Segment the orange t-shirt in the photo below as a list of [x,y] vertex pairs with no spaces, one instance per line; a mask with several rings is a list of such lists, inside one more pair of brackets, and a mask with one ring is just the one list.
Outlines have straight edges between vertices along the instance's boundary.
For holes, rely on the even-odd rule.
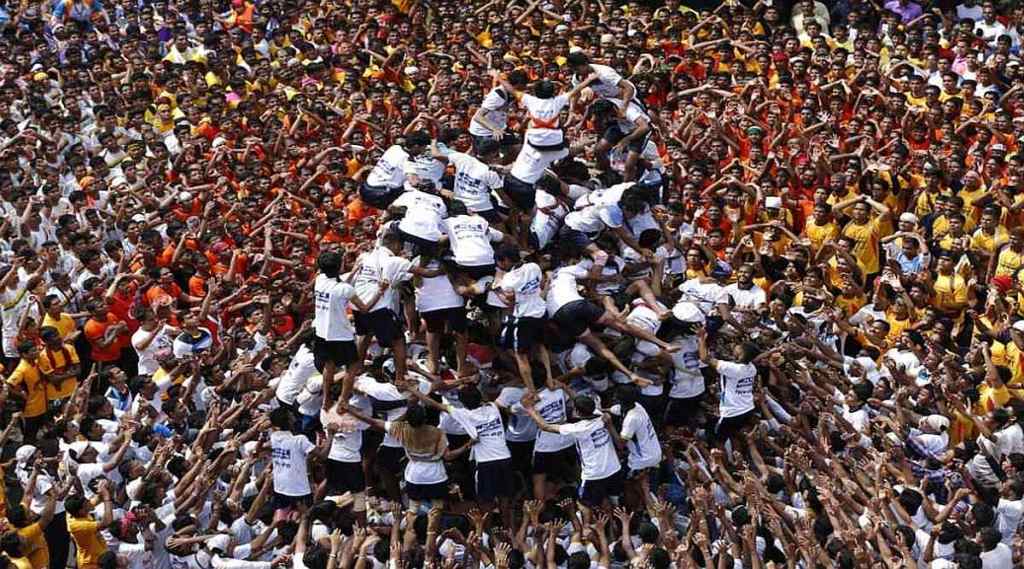
[[188,280],[189,295],[197,297],[206,297],[206,279],[198,275],[193,275]]
[[104,337],[109,327],[121,321],[118,317],[108,311],[105,321],[100,321],[94,318],[90,318],[86,323],[84,327],[84,335],[89,342],[91,347],[91,355],[94,360],[100,362],[110,362],[119,359],[121,350],[127,341],[127,336],[123,333],[118,335],[110,344],[105,347],[100,347],[99,343]]

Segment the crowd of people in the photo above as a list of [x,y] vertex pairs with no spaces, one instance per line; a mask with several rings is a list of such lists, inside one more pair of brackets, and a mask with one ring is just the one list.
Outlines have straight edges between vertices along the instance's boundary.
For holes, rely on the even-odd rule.
[[816,568],[1008,569],[1024,566],[1024,130],[1024,4],[1003,0],[663,0],[347,0],[0,0],[0,332],[4,381],[0,393],[0,569],[545,568]]

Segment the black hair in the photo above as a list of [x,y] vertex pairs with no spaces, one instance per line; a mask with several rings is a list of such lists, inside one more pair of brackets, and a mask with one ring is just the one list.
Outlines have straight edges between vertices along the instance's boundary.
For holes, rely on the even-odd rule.
[[327,251],[320,254],[317,259],[317,268],[328,277],[335,278],[339,275],[342,265],[342,257],[339,253],[332,251]]

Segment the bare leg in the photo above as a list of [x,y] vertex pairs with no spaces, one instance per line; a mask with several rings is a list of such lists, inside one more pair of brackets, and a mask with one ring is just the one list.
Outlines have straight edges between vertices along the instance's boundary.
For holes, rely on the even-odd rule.
[[542,365],[544,366],[546,374],[547,375],[546,380],[550,382],[553,378],[551,364],[550,352],[544,344],[538,344]]
[[532,476],[533,486],[533,496],[535,500],[539,500],[543,502],[546,498],[546,493],[547,486],[546,479],[546,475],[542,474],[535,474]]
[[456,343],[457,374],[461,376],[464,373],[467,361],[467,353],[468,337],[467,333],[455,333]]
[[392,344],[393,353],[395,364],[395,380],[397,384],[405,380],[407,368],[406,355],[407,353],[404,335],[399,334],[399,337],[394,340]]
[[515,354],[517,365],[521,376],[527,388],[531,392],[535,392],[536,390],[533,379],[531,367],[528,355],[527,353],[522,353],[517,351]]
[[428,331],[426,335],[429,358],[429,372],[437,374],[440,368],[440,354],[441,334]]
[[631,149],[628,153],[624,169],[624,181],[628,182],[635,180],[637,173],[637,164],[639,160],[639,154]]

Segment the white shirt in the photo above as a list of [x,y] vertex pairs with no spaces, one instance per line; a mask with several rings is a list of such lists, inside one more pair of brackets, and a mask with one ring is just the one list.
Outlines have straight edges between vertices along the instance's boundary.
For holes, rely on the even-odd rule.
[[328,341],[352,341],[354,337],[354,331],[349,320],[347,312],[350,298],[356,294],[355,288],[347,283],[320,273],[316,277],[314,285],[314,310],[313,327],[317,338]]
[[539,430],[536,424],[519,404],[525,392],[525,387],[503,387],[496,400],[499,405],[509,409],[508,420],[506,427],[506,440],[510,442],[526,442],[536,440]]
[[[159,329],[151,332],[140,328],[134,332],[131,338],[131,343],[139,358],[138,371],[140,375],[152,375],[159,367],[156,357],[157,353],[169,351],[173,348],[173,340],[174,328],[165,324]],[[144,349],[139,348],[152,334],[156,335]]]
[[[373,399],[383,402],[392,403],[406,401],[406,396],[391,383],[382,383],[370,376],[364,375],[357,378],[354,383],[354,389]],[[394,421],[401,417],[406,412],[406,406],[394,405],[384,413],[387,421]],[[385,430],[385,435],[381,447],[401,447],[400,443]]]
[[[456,292],[447,273],[432,277],[423,277],[414,291],[417,311],[421,313],[435,311],[450,308],[456,308],[464,306],[465,302],[463,297]],[[441,267],[440,261],[433,260],[426,265],[426,269],[431,270]]]
[[627,442],[628,452],[628,467],[635,471],[655,467],[660,464],[662,456],[661,447],[653,424],[644,407],[636,403],[626,414],[623,420],[621,434],[622,439]]
[[525,263],[505,273],[500,282],[501,290],[512,292],[515,296],[514,316],[518,318],[528,317],[533,318],[542,318],[545,313],[545,301],[541,294],[541,287],[543,275],[539,266],[534,263]]
[[[484,98],[480,106],[483,115],[488,121],[503,130],[507,127],[507,112],[510,105],[514,98],[513,96],[505,92],[503,88],[499,86],[490,90]],[[470,122],[469,131],[471,135],[483,137],[494,137],[493,131],[474,120]]]
[[[621,75],[614,69],[608,66],[597,64],[590,64],[591,72],[597,76],[597,79],[588,86],[598,97],[606,99],[621,99],[621,91],[619,84],[623,79]],[[574,86],[580,83],[583,80],[573,76],[573,82]]]
[[499,409],[494,403],[489,403],[472,410],[461,408],[450,407],[449,412],[459,421],[476,430],[477,441],[472,448],[471,457],[477,464],[512,458],[506,443],[504,425]]
[[550,318],[563,306],[572,302],[582,299],[577,289],[577,279],[585,277],[588,271],[579,264],[560,268],[555,272],[547,293],[547,311]]
[[[569,102],[569,98],[564,94],[546,99],[541,99],[525,93],[519,101],[526,109],[531,119],[538,119],[530,121],[526,134],[526,142],[531,145],[542,147],[559,145],[565,141],[562,129],[558,125],[558,118],[562,110]],[[553,128],[547,128],[541,123],[553,123],[557,126]]]
[[305,436],[283,431],[275,431],[270,434],[273,462],[273,484],[274,492],[288,496],[303,496],[311,494],[307,466],[307,455],[316,447]]
[[1012,551],[1005,543],[999,543],[993,550],[981,553],[982,564],[983,569],[1012,569],[1014,565]]
[[738,283],[733,283],[723,288],[732,300],[736,308],[741,310],[756,311],[765,306],[766,302],[766,292],[754,283],[748,290],[741,289]]
[[756,378],[756,367],[751,364],[742,364],[719,360],[716,367],[720,377],[720,404],[719,415],[723,418],[735,417],[753,410],[754,406],[753,390]]
[[598,233],[609,227],[614,228],[622,227],[624,223],[624,214],[617,204],[607,204],[605,205],[591,205],[581,210],[568,213],[564,220],[565,225],[577,231],[590,235]]
[[455,172],[453,190],[454,198],[464,203],[470,212],[490,211],[494,208],[491,199],[491,191],[501,188],[503,184],[502,178],[486,164],[467,154],[455,152],[447,156],[449,161],[455,168]]
[[729,297],[724,287],[713,281],[704,282],[698,277],[686,281],[678,287],[683,294],[681,301],[688,301],[696,303],[701,312],[707,315],[711,314],[716,308],[718,304],[727,304]]
[[674,375],[672,379],[672,386],[669,393],[669,397],[679,399],[695,397],[705,392],[706,388],[704,378],[701,372],[703,365],[699,358],[698,343],[695,336],[687,336],[673,343],[679,347],[678,351],[672,353],[674,368]]
[[997,526],[1003,537],[1003,543],[1010,543],[1020,524],[1021,519],[1024,518],[1024,500],[1008,500],[1000,498],[996,509],[998,514],[998,521]]
[[286,371],[282,375],[277,385],[275,392],[276,397],[287,404],[293,404],[308,379],[316,373],[315,360],[313,352],[306,344],[302,344],[293,356]]
[[409,154],[399,145],[392,145],[381,157],[369,174],[366,179],[366,184],[370,186],[397,188],[404,184],[406,163],[409,159]]
[[582,465],[581,479],[585,481],[592,480],[601,480],[609,477],[620,471],[621,468],[611,436],[604,423],[603,419],[599,417],[558,426],[559,434],[569,435],[575,438]]
[[382,281],[387,281],[391,284],[384,292],[376,304],[369,308],[367,312],[372,312],[379,309],[388,308],[397,312],[398,308],[398,296],[396,285],[411,278],[409,270],[413,265],[410,261],[396,255],[385,247],[379,247],[360,256],[357,262],[359,271],[354,280],[354,288],[361,301],[365,303],[373,299],[379,290],[379,286]]
[[448,236],[454,259],[458,265],[470,267],[491,265],[495,264],[492,242],[499,242],[505,237],[501,232],[490,227],[486,219],[477,214],[455,216],[444,221],[443,230]]
[[538,188],[535,199],[537,207],[529,229],[537,240],[538,249],[545,249],[558,232],[563,220],[568,212],[568,208],[549,194]]
[[[363,431],[369,428],[368,424],[361,421],[356,421],[353,430],[347,432],[342,430],[335,432],[327,459],[338,462],[357,463],[362,461],[361,449],[363,441]],[[372,414],[372,406],[366,397],[355,395],[349,401],[350,405],[365,415]],[[321,409],[321,422],[325,421],[328,414]]]
[[[563,425],[567,419],[567,403],[564,390],[560,389],[552,391],[545,387],[537,392],[538,399],[534,407],[537,413],[550,425]],[[572,446],[574,442],[573,437],[539,430],[534,448],[535,452],[556,452]],[[518,410],[518,406],[513,408],[514,412]]]
[[439,196],[417,190],[403,192],[393,203],[393,206],[406,208],[405,214],[399,222],[398,228],[405,233],[436,243],[442,235],[441,223],[448,214],[443,199]]

